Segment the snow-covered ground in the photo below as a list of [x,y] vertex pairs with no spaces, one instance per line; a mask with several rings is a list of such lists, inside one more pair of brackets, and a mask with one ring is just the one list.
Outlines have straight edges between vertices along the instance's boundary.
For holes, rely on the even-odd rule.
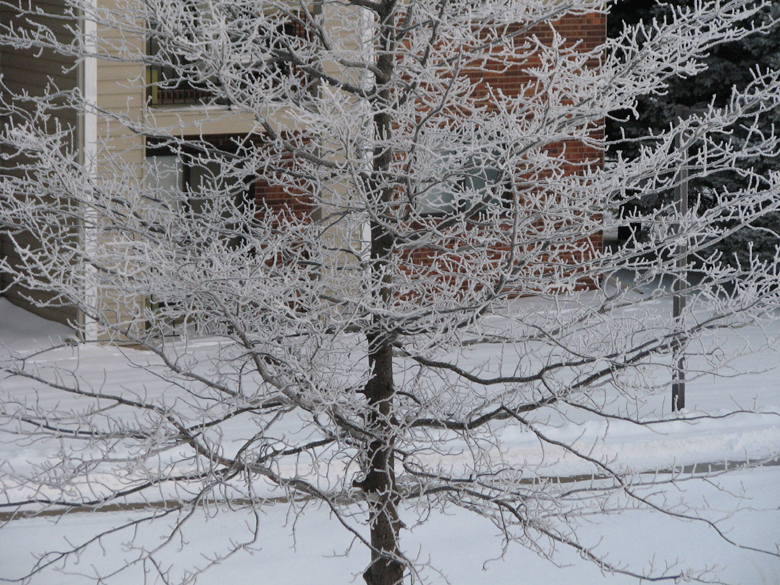
[[[586,517],[579,535],[587,545],[600,542],[598,551],[609,551],[609,560],[637,571],[674,565],[708,568],[722,581],[742,585],[780,585],[780,558],[728,544],[727,539],[744,546],[775,550],[780,546],[780,465],[769,464],[761,468],[718,473],[705,480],[684,473],[678,484],[654,490],[656,498],[699,508],[703,517],[719,521],[725,539],[703,523],[685,522],[645,510],[631,510],[612,515]],[[776,353],[761,351],[737,360],[734,369],[753,373],[747,375],[697,378],[688,385],[688,419],[698,413],[723,414],[741,408],[756,410],[719,419],[678,420],[643,428],[623,422],[586,421],[578,425],[557,425],[553,420],[546,432],[552,439],[577,440],[593,457],[615,460],[619,465],[651,471],[700,463],[739,462],[780,457],[780,375]],[[635,583],[631,578],[601,573],[597,567],[562,549],[555,557],[561,568],[516,545],[503,550],[496,530],[488,522],[462,511],[434,515],[428,522],[415,527],[415,510],[404,509],[403,545],[409,555],[429,560],[434,569],[425,574],[433,583],[511,585],[548,585],[559,582],[576,585]],[[261,512],[259,538],[249,550],[240,552],[201,575],[197,583],[328,585],[363,581],[359,574],[366,562],[366,550],[352,543],[349,535],[323,508],[306,508],[296,516],[282,503]],[[58,550],[106,530],[122,520],[140,520],[142,512],[75,513],[63,516],[12,520],[0,528],[0,579],[12,579],[28,572],[38,554]],[[165,559],[171,580],[180,579],[189,568],[202,566],[231,543],[245,538],[255,518],[246,510],[214,512],[200,511],[179,537],[186,546],[173,546]],[[113,346],[68,346],[32,359],[72,366],[105,385],[137,386],[150,393],[155,389],[140,369],[129,366],[124,351]],[[110,536],[65,567],[56,563],[32,581],[45,585],[87,583],[90,574],[112,572],[132,560],[134,553],[121,538]],[[29,355],[72,336],[66,327],[42,321],[0,299],[0,345]],[[44,462],[54,446],[30,440],[22,444],[6,433],[0,433],[0,465],[19,469]],[[510,427],[502,435],[509,459],[534,463],[540,458],[537,440]],[[141,564],[107,582],[134,585],[155,581],[155,567]],[[548,451],[546,473],[564,476],[578,473],[578,461]],[[138,525],[139,541],[151,548],[159,543],[159,529],[170,521]],[[5,397],[26,392],[25,380],[0,378]],[[757,329],[727,343],[763,345],[763,334]],[[61,399],[53,393],[42,392],[38,399],[53,404]],[[664,397],[659,396],[654,407],[663,408]],[[143,352],[136,352],[135,361],[144,361]],[[209,340],[198,351],[210,351]]]

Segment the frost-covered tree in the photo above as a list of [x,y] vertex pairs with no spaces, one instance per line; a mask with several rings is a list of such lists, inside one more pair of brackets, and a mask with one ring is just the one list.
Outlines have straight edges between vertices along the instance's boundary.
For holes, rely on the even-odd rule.
[[[0,265],[8,282],[44,306],[75,306],[83,318],[72,323],[81,339],[130,344],[125,359],[139,371],[139,384],[91,378],[67,361],[50,370],[36,357],[4,353],[5,388],[25,379],[28,392],[62,393],[55,403],[17,391],[4,393],[2,423],[10,432],[59,445],[54,459],[25,471],[2,466],[5,511],[24,513],[126,505],[149,513],[110,531],[125,531],[136,562],[160,569],[161,556],[200,508],[234,514],[283,499],[293,508],[318,501],[371,554],[363,577],[369,585],[389,585],[422,580],[424,560],[402,547],[403,526],[424,521],[432,509],[459,507],[492,521],[505,538],[550,556],[563,544],[606,570],[657,579],[700,578],[684,569],[663,568],[651,574],[611,563],[600,550],[578,539],[578,518],[635,505],[710,524],[694,513],[660,503],[646,489],[673,479],[639,477],[576,442],[548,434],[549,425],[577,425],[585,418],[649,425],[661,419],[644,405],[668,383],[672,354],[687,346],[708,356],[706,367],[716,372],[726,357],[710,333],[762,319],[778,302],[777,258],[730,267],[703,255],[715,243],[777,210],[780,173],[758,173],[740,161],[778,156],[778,139],[760,125],[780,99],[777,73],[758,74],[725,101],[662,131],[630,158],[601,163],[610,146],[602,128],[612,112],[636,109],[638,97],[663,92],[669,79],[702,71],[702,58],[717,45],[754,34],[759,3],[723,0],[670,9],[665,20],[630,27],[606,41],[603,0],[324,0],[297,3],[265,0],[67,0],[65,10],[50,18],[26,2],[7,2],[0,37],[6,50],[61,57],[66,71],[123,73],[110,98],[86,82],[73,89],[54,82],[37,95],[3,80],[2,210],[9,256]],[[670,203],[647,212],[648,237],[631,249],[601,250],[601,233],[610,212],[637,194],[661,193],[679,183],[683,165],[694,178],[739,169],[746,187],[714,192],[708,208],[680,214]],[[545,457],[515,461],[502,446],[511,431],[535,436]],[[105,534],[41,558],[31,575],[100,544]],[[555,466],[561,457],[576,459],[588,481],[558,483]],[[132,536],[139,525],[177,519],[154,545]],[[669,277],[676,277],[688,305],[680,318],[668,316]],[[738,119],[746,130],[737,149],[727,135]],[[679,266],[704,266],[690,283]],[[60,122],[69,110],[79,112],[81,124]],[[678,149],[677,136],[698,149]]]

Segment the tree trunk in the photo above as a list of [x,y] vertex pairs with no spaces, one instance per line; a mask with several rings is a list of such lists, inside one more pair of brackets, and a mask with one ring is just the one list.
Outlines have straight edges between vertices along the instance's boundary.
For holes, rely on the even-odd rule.
[[369,427],[378,438],[370,442],[367,451],[369,467],[361,486],[369,496],[370,516],[371,564],[363,575],[367,585],[400,585],[403,579],[404,566],[400,559],[399,538],[400,522],[398,514],[398,496],[395,483],[394,462],[394,426],[392,421],[393,381],[392,346],[386,335],[378,338],[373,334],[369,334],[369,343],[372,348],[369,357],[372,369],[372,376],[366,386],[365,392],[370,407],[369,416]]
[[[370,377],[364,391],[369,408],[368,425],[375,437],[368,445],[366,455],[368,468],[361,486],[368,495],[370,511],[371,564],[363,575],[367,585],[402,585],[404,570],[399,545],[400,520],[398,513],[399,497],[396,488],[394,466],[395,418],[393,414],[394,387],[393,380],[393,335],[384,319],[375,314],[371,329],[367,334]],[[377,67],[381,74],[376,77],[377,91],[374,98],[374,130],[377,142],[373,155],[373,174],[370,187],[370,199],[379,215],[384,215],[393,198],[393,188],[381,183],[392,161],[392,151],[387,142],[391,135],[392,121],[388,111],[392,96],[389,85],[393,73],[394,19],[396,0],[384,0],[378,13],[379,23],[379,39],[377,47]],[[391,302],[391,276],[386,268],[393,251],[393,236],[375,221],[371,227],[371,264],[372,276],[379,281],[379,304]]]

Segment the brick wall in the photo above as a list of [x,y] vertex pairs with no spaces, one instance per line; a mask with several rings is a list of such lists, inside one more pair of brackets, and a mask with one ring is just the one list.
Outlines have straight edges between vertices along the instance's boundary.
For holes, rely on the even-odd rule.
[[[586,265],[603,248],[602,233],[594,233],[588,237],[573,237],[552,242],[534,243],[535,236],[551,226],[543,226],[541,220],[530,224],[521,245],[515,251],[516,262],[515,275],[524,281],[521,288],[526,292],[583,289],[595,285],[594,277],[585,275]],[[468,242],[463,241],[455,229],[446,230],[437,250],[419,248],[409,252],[405,271],[409,282],[409,290],[414,289],[414,281],[421,282],[436,277],[465,290],[475,286],[469,279]],[[477,70],[465,72],[477,86],[474,97],[485,102],[480,105],[489,109],[495,107],[491,100],[492,90],[499,90],[508,97],[524,95],[538,99],[540,90],[529,70],[540,64],[539,57],[531,55],[508,65],[486,60]],[[522,35],[514,36],[513,41],[518,50],[532,36],[548,46],[553,42],[554,30],[564,39],[564,46],[587,52],[598,47],[606,40],[606,16],[602,14],[568,15],[550,24],[538,25]],[[579,141],[570,141],[546,144],[542,150],[548,155],[562,159],[561,168],[566,175],[582,174],[585,168],[603,165],[603,152]],[[507,265],[510,257],[508,245],[497,240],[491,251],[495,266],[504,266],[504,274],[513,272]],[[535,185],[544,184],[546,174],[530,168],[516,170],[516,181]],[[559,195],[552,192],[539,192],[539,188],[532,188],[534,202],[525,202],[530,212]],[[422,218],[415,227],[419,229],[436,229],[446,218]],[[591,137],[602,140],[604,134],[603,122],[592,124]],[[402,295],[436,293],[435,285],[426,292],[419,286],[416,294],[403,290]],[[520,25],[507,25],[504,32],[509,36],[520,30]],[[585,61],[584,67],[599,67],[598,58]],[[490,274],[477,287],[490,286]],[[553,247],[551,252],[542,251],[543,246]],[[477,229],[461,225],[459,229]],[[600,220],[590,216],[587,220]],[[457,252],[462,247],[464,254]]]

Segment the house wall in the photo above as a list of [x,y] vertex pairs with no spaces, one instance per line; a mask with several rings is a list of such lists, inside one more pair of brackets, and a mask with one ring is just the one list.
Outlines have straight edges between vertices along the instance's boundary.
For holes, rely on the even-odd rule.
[[[257,127],[250,115],[233,111],[226,106],[176,105],[151,105],[147,103],[147,76],[142,65],[101,58],[95,65],[97,102],[99,107],[165,133],[181,136],[197,135],[205,138],[245,134]],[[118,161],[123,170],[122,181],[144,181],[146,140],[123,124],[107,119],[94,120],[97,126],[95,135],[88,138],[85,152],[94,157],[96,177],[109,180],[115,177]],[[10,89],[22,89],[41,95],[50,76],[60,87],[76,87],[79,82],[79,70],[74,68],[67,72],[62,69],[72,64],[67,59],[47,52],[36,58],[33,51],[11,51],[4,49],[0,56],[0,68]],[[596,47],[606,39],[605,15],[595,15],[568,16],[555,23],[556,31],[573,42],[581,40],[584,50]],[[288,209],[297,215],[315,212],[311,198],[294,192],[287,192],[260,177],[254,184],[255,197],[272,209]],[[147,299],[127,299],[114,292],[108,282],[103,288],[84,292],[100,299],[103,311],[117,322],[130,322]],[[524,69],[528,62],[506,71],[480,72],[485,96],[489,86],[500,88],[509,95],[524,91],[529,78]],[[548,145],[550,152],[565,152],[569,173],[577,173],[584,163],[601,163],[601,153],[583,144],[571,143]],[[143,37],[120,36],[116,30],[102,29],[97,32],[103,41],[113,41],[131,56],[141,56],[146,49]],[[79,319],[79,315],[73,307],[52,305],[36,311],[46,316],[62,321]],[[577,243],[571,254],[571,261],[582,259],[601,246],[600,236],[594,235],[585,244]],[[80,117],[74,111],[63,111],[60,116],[61,123],[74,130],[74,140],[79,134]],[[281,130],[294,128],[294,123],[283,109],[279,109],[271,121]],[[414,261],[420,265],[434,267],[435,256],[422,249],[415,254]],[[46,10],[62,13],[63,0],[38,0],[37,5]],[[329,5],[330,13],[324,15],[325,21],[340,21],[346,8]],[[357,233],[343,234],[335,228],[323,237],[340,240],[347,236],[357,242],[362,235]],[[14,302],[23,303],[24,291],[14,285],[5,294]],[[0,251],[14,261],[7,234],[0,234]],[[552,41],[552,30],[541,26],[531,32],[544,41]],[[358,48],[360,38],[344,38],[339,40],[345,47]],[[336,63],[325,63],[325,69],[334,74],[344,74]],[[117,6],[120,0],[96,0],[101,7]],[[351,188],[346,184],[328,186],[334,193]],[[80,233],[85,246],[101,245]],[[58,27],[64,41],[69,39],[61,22],[52,24]],[[0,16],[7,21],[11,15],[7,8],[0,11]],[[333,262],[341,265],[351,260],[334,257]],[[594,127],[594,136],[602,136],[603,127]],[[8,275],[0,275],[4,289],[8,284]],[[42,294],[38,299],[44,303],[51,298]],[[357,12],[349,18],[361,18]],[[29,245],[41,245],[30,240]]]
[[[153,104],[148,95],[150,77],[142,65],[112,60],[99,60],[97,68],[97,85],[98,105],[103,109],[138,122],[138,127],[144,127],[148,135],[170,136],[200,139],[217,144],[229,145],[230,138],[257,132],[257,122],[249,113],[237,111],[226,105],[203,105],[199,103]],[[155,146],[154,140],[149,141],[123,124],[106,119],[98,123],[97,174],[98,180],[108,180],[116,176],[118,167],[122,169],[127,197],[133,197],[132,183],[142,184],[147,167],[145,163],[147,148]],[[118,291],[111,290],[110,282],[93,292],[99,300],[103,314],[113,323],[126,323],[131,327],[142,328],[145,324],[135,318],[139,311],[150,299],[144,298],[126,298]],[[305,204],[302,199],[289,197],[268,181],[259,178],[253,188],[258,199],[267,199],[272,207],[284,208],[289,203],[299,213],[311,211],[310,197]],[[123,46],[124,56],[138,59],[147,51],[146,43],[141,35],[134,36],[124,33],[121,38],[116,30],[102,29],[97,32],[105,44],[116,40],[115,46]],[[293,127],[293,122],[282,108],[271,117],[271,122],[280,130]],[[110,8],[122,5],[122,0],[98,0],[101,6]],[[135,23],[141,30],[145,23]],[[118,51],[114,56],[123,57]]]
[[[533,269],[536,273],[528,280],[543,283],[572,276],[577,288],[593,286],[593,279],[576,277],[576,269],[558,268],[562,265],[573,266],[589,262],[602,247],[602,233],[594,233],[586,237],[571,241],[552,242],[556,250],[554,255],[541,253],[531,249],[521,250],[539,262]],[[606,38],[606,15],[593,13],[585,15],[568,15],[550,24],[538,25],[523,35],[517,36],[513,41],[519,45],[532,35],[545,44],[552,44],[554,36],[553,29],[571,45],[577,43],[582,51],[590,51],[602,45]],[[531,59],[517,62],[506,70],[495,63],[493,71],[482,69],[468,73],[477,83],[476,98],[483,96],[487,101],[492,89],[499,89],[510,98],[528,91],[533,79],[527,70],[539,63]],[[467,279],[465,264],[458,266],[457,261],[422,247],[411,253],[409,259],[409,273],[418,274],[417,280],[444,278]],[[563,158],[563,170],[569,174],[581,174],[586,167],[597,167],[603,165],[603,152],[580,141],[545,144],[544,150],[551,156]],[[270,186],[267,182],[260,180],[256,184],[256,198],[276,209],[296,209],[298,214],[304,213],[309,204],[308,200],[295,193],[286,193],[281,189]],[[357,242],[362,234],[344,234],[344,229],[337,226],[325,233],[323,237],[333,239],[333,249],[341,249],[345,238]],[[325,17],[335,22],[342,21],[348,8],[332,8]],[[334,252],[333,265],[344,266],[356,261]],[[593,124],[591,136],[597,140],[603,138],[604,130],[602,123]],[[495,249],[495,262],[500,263],[508,250],[499,246]],[[336,76],[344,75],[336,64],[327,64],[328,71]],[[342,39],[344,46],[358,47],[358,39]],[[349,185],[328,185],[335,191],[349,190]],[[506,33],[511,34],[517,31],[521,25],[508,25]],[[585,67],[599,67],[598,59],[593,58]],[[452,244],[456,247],[459,234],[453,234]],[[325,198],[322,213],[328,215],[327,202]],[[352,84],[360,84],[360,79],[351,79]],[[546,229],[543,225],[534,227],[540,230]],[[555,197],[554,192],[543,196]],[[355,20],[360,15],[351,15]]]
[[[0,71],[7,89],[2,89],[4,93],[18,94],[25,92],[34,97],[43,96],[52,84],[59,88],[68,89],[78,86],[78,69],[73,67],[73,60],[50,51],[34,49],[21,50],[2,46],[0,50]],[[66,323],[77,321],[79,317],[77,310],[71,305],[44,291],[32,290],[12,283],[11,275],[0,272],[0,290],[7,299],[46,318]],[[8,231],[0,230],[0,253],[12,266],[19,266],[20,260],[12,240],[19,246],[33,248],[57,245],[57,242],[39,242],[28,232],[17,232],[11,235]],[[68,148],[77,148],[79,117],[73,109],[57,111],[56,117],[49,120],[51,129],[57,123],[72,133]],[[68,42],[73,38],[66,28],[66,22],[55,18],[38,16],[38,21],[52,27],[60,41]],[[63,0],[36,0],[35,7],[54,15],[63,14],[64,4]],[[0,8],[0,18],[4,24],[18,26],[21,21],[7,5]],[[13,173],[9,166],[14,163],[0,160],[0,167],[3,173]],[[75,225],[71,236],[78,239],[78,231]],[[1,123],[8,123],[14,121],[7,116]],[[24,106],[24,102],[16,101],[17,105]],[[31,109],[33,105],[27,104],[26,109]],[[24,1],[17,0],[17,5]]]

